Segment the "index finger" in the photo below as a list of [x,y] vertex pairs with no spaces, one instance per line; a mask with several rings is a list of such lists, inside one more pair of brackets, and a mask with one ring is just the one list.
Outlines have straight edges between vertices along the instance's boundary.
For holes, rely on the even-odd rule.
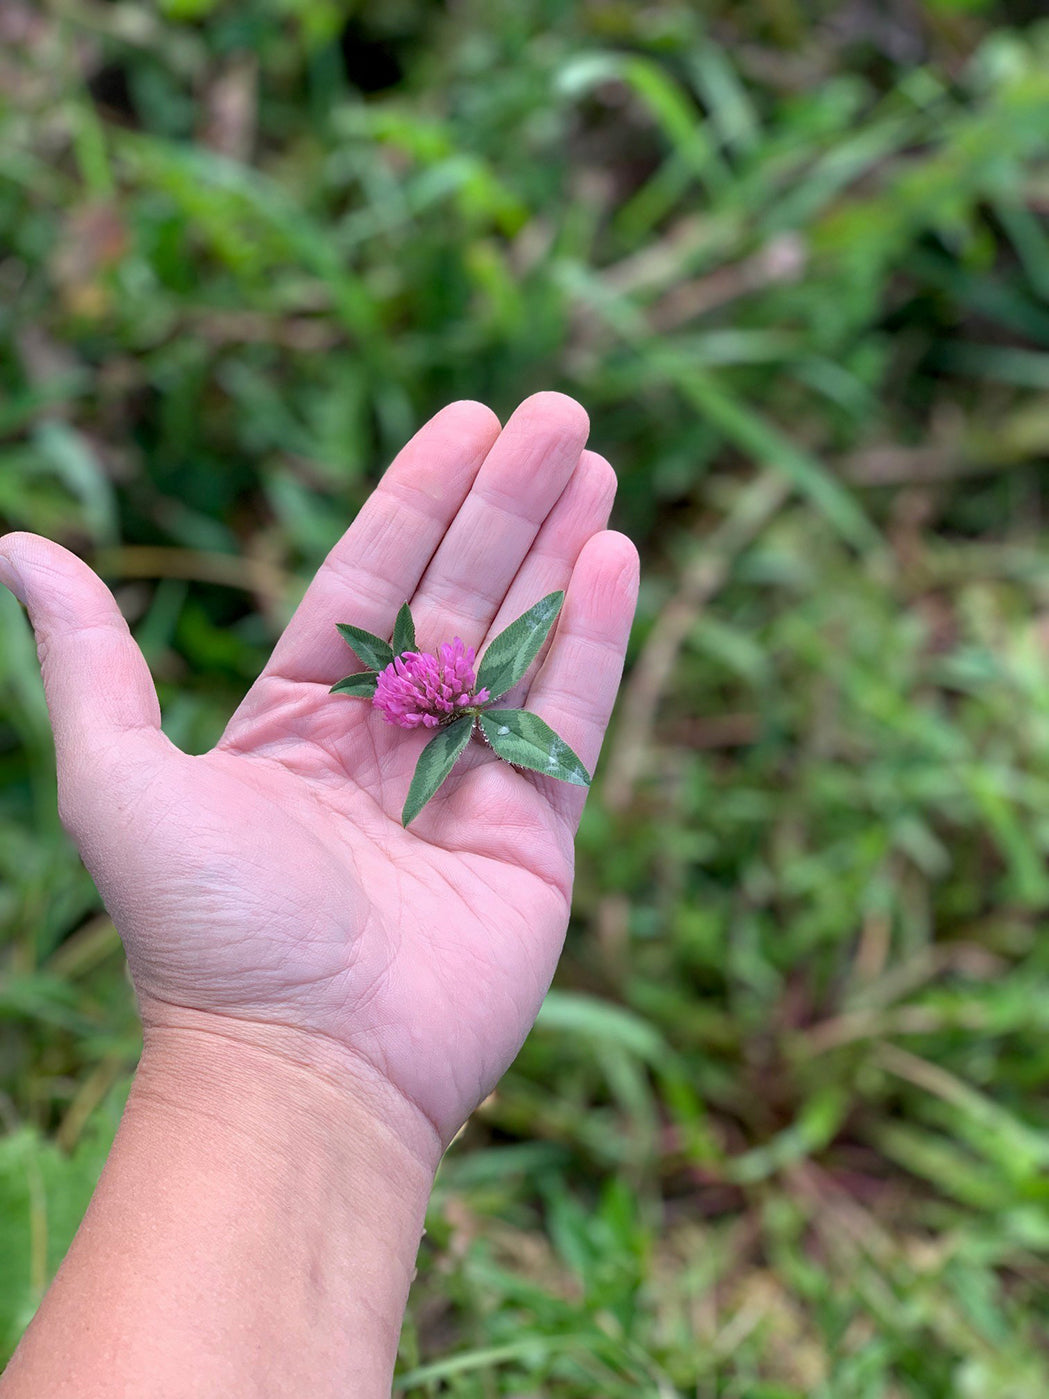
[[428,422],[399,453],[355,519],[324,561],[271,655],[259,681],[277,676],[290,681],[334,681],[353,669],[349,651],[335,629],[334,621],[343,620],[382,636],[389,636],[398,607],[411,596],[500,432],[500,421],[488,407],[474,401],[461,401],[449,405]]

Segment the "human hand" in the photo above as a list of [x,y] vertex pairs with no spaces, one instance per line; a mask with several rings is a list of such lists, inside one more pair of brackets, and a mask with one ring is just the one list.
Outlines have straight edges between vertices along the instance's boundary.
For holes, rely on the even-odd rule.
[[515,1056],[540,1006],[561,949],[569,911],[573,839],[585,793],[576,787],[517,772],[476,743],[407,831],[399,817],[418,754],[431,734],[389,727],[371,705],[327,692],[354,664],[334,625],[345,620],[387,637],[400,603],[409,600],[424,650],[457,635],[478,651],[516,616],[555,588],[568,594],[552,643],[519,702],[543,716],[592,771],[618,683],[637,587],[637,554],[624,536],[604,530],[616,485],[609,465],[584,449],[588,423],[578,404],[554,393],[528,399],[502,429],[486,407],[458,402],[437,415],[403,450],[315,578],[266,667],[211,753],[185,756],[164,737],[152,679],[108,589],[84,563],[56,544],[22,533],[0,539],[0,580],[7,559],[36,631],[57,752],[61,811],[124,941],[147,1035],[185,1028],[260,1044],[332,1075],[351,1075],[423,1156],[445,1145]]

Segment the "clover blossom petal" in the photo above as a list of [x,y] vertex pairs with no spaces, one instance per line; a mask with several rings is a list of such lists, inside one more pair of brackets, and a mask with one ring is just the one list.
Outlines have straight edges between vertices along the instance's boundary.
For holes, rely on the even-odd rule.
[[419,727],[435,728],[463,709],[485,703],[489,697],[489,691],[483,687],[475,693],[474,648],[466,646],[458,636],[452,642],[442,644],[437,653],[407,651],[398,656],[378,675],[373,701],[387,722],[409,730]]

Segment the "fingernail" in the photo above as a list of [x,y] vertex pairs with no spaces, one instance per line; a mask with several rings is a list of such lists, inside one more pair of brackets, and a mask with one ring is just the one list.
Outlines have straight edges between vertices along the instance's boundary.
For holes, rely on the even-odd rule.
[[6,555],[0,554],[0,583],[7,587],[22,604],[26,602],[25,588],[21,576],[10,559]]

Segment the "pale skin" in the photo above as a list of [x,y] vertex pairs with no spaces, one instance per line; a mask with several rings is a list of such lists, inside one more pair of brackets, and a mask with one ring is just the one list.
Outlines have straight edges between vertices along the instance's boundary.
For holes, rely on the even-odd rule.
[[399,820],[415,760],[430,734],[390,727],[367,701],[327,693],[332,683],[359,667],[334,625],[345,621],[389,637],[398,607],[409,600],[423,650],[459,635],[482,654],[486,642],[545,594],[563,588],[567,599],[551,643],[512,700],[543,716],[593,771],[619,680],[637,592],[638,561],[630,541],[606,527],[616,482],[609,464],[585,448],[588,420],[579,405],[559,394],[536,394],[503,427],[484,405],[458,402],[439,413],[406,446],[316,576],[262,673],[211,753],[187,757],[164,737],[151,675],[106,585],[60,545],[23,533],[0,538],[0,578],[25,602],[37,637],[57,753],[61,813],[121,933],[143,1021],[144,1051],[117,1139],[79,1235],[0,1383],[0,1399],[114,1396],[389,1396],[397,1342],[432,1180],[444,1148],[517,1054],[551,980],[567,926],[581,788],[518,772],[476,743],[407,831]]

